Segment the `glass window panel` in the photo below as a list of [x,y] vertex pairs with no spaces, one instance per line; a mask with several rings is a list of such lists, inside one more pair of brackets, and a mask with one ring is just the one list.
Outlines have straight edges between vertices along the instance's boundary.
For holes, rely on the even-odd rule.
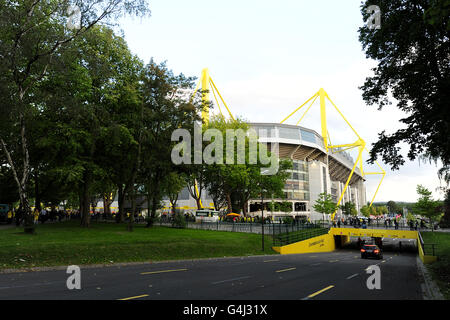
[[287,128],[279,127],[279,137],[285,139],[292,139],[299,140],[300,138],[298,129],[294,128]]
[[299,130],[301,131],[301,136],[302,140],[314,143],[318,143],[316,141],[316,135],[314,133],[307,131],[303,130]]

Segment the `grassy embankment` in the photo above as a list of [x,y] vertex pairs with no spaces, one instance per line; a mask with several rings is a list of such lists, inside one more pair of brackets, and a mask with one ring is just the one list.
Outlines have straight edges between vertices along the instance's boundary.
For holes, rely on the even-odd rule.
[[422,236],[425,243],[428,244],[434,243],[437,244],[436,254],[438,257],[438,261],[427,265],[440,289],[442,293],[446,299],[450,299],[450,233],[442,232],[421,232]]
[[64,223],[46,224],[37,226],[35,235],[24,234],[23,228],[15,228],[0,230],[0,269],[48,266],[100,264],[108,264],[120,262],[135,262],[203,258],[255,255],[264,254],[276,254],[271,248],[272,242],[268,235],[265,240],[265,253],[261,248],[261,235],[246,233],[225,232],[187,229],[178,229],[155,226],[151,228],[146,228],[142,225],[136,225],[133,232],[127,232],[125,224],[105,223],[94,223],[88,228],[81,228],[78,222],[62,222]]

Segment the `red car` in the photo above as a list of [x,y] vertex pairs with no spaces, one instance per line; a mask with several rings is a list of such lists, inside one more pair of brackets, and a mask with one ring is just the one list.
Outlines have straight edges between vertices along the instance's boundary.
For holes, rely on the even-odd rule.
[[370,257],[374,257],[378,259],[382,259],[383,258],[383,254],[381,249],[376,245],[363,245],[361,249],[361,257],[362,259]]

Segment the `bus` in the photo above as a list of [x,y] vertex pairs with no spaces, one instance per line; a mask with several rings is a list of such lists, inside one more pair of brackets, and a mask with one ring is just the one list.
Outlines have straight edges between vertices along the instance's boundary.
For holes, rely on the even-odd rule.
[[219,212],[214,210],[206,209],[200,209],[195,211],[195,222],[217,222],[219,219]]

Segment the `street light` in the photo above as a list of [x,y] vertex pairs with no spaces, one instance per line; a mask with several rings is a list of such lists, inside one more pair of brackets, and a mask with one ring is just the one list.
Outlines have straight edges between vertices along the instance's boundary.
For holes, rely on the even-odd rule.
[[260,184],[261,190],[261,204],[262,222],[261,221],[262,229],[262,250],[264,253],[264,217],[263,200],[263,191],[262,180],[262,176],[270,170],[265,170],[261,172]]

